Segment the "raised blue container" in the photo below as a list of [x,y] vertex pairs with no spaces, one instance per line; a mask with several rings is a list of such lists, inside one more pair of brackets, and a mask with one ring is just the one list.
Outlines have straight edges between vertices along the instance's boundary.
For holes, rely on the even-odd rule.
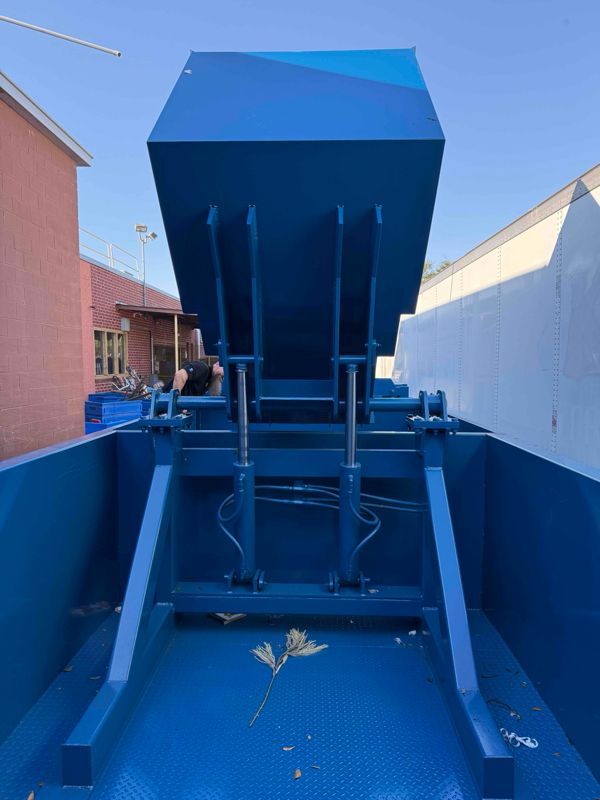
[[[219,338],[218,290],[207,220],[212,205],[218,207],[219,270],[229,353],[246,354],[253,352],[252,278],[260,272],[261,287],[263,379],[331,379],[335,272],[341,266],[340,354],[364,353],[368,329],[373,263],[378,260],[373,336],[380,355],[393,353],[399,315],[414,311],[422,272],[445,138],[412,49],[402,50],[278,53],[191,53],[149,139],[149,151],[183,308],[200,316],[204,343],[214,352]],[[374,221],[375,206],[379,206],[384,229]],[[337,260],[336,237],[340,233],[341,262]],[[248,239],[257,244],[254,265]],[[277,393],[277,386],[266,386],[265,394]],[[338,206],[343,206],[343,225],[339,225]],[[256,219],[247,217],[252,205]]]

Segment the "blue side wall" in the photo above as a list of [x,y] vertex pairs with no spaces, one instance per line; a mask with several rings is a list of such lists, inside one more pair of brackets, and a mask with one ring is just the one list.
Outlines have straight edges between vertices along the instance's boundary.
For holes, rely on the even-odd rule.
[[600,694],[599,666],[600,658],[600,481],[493,437],[488,437],[486,509],[486,537],[484,567],[484,605],[490,617],[529,675],[596,776],[600,777]]
[[120,596],[116,552],[117,485],[115,455],[116,435],[110,433],[43,452],[39,455],[4,462],[0,468],[0,641],[2,648],[0,663],[0,741],[4,738],[101,621]]
[[475,433],[450,436],[444,462],[444,472],[461,570],[465,599],[468,608],[481,608],[483,546],[484,542],[485,504],[485,473],[487,436]]

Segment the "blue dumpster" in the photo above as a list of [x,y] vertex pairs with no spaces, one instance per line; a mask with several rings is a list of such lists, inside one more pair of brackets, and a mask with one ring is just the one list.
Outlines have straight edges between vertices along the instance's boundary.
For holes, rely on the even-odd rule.
[[206,346],[217,348],[226,375],[222,397],[155,393],[141,424],[1,464],[0,631],[5,653],[0,662],[0,786],[2,797],[183,798],[402,798],[589,799],[600,794],[600,697],[597,668],[600,627],[600,482],[485,431],[464,433],[447,411],[444,390],[375,384],[376,356],[392,354],[400,314],[414,311],[445,140],[412,49],[313,53],[192,53],[149,139],[150,156],[184,310],[199,314]]

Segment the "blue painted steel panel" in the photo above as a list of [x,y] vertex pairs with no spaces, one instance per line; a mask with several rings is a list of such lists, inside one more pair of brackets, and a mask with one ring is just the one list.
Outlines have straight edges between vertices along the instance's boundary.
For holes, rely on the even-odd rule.
[[600,649],[600,480],[573,470],[495,437],[489,435],[486,492],[486,540],[484,566],[484,602],[492,620],[532,678],[596,776],[600,778],[600,682],[597,677]]
[[[184,796],[257,799],[335,797],[356,800],[372,797],[454,798],[461,800],[478,798],[423,650],[418,645],[402,647],[394,640],[412,641],[406,627],[389,620],[293,618],[248,618],[224,628],[209,620],[186,620],[179,626],[105,774],[93,795],[96,800],[120,800],[150,793],[165,800]],[[277,679],[269,701],[252,730],[247,725],[263,695],[269,670],[254,660],[248,650],[259,642],[271,641],[276,651],[290,625],[297,625],[330,647],[312,658],[289,659]],[[294,770],[301,769],[302,776],[294,782]],[[282,746],[294,746],[294,751],[284,752]]]
[[461,570],[462,580],[467,608],[472,609],[481,607],[483,549],[485,532],[485,503],[486,459],[487,437],[474,434],[466,436],[461,434],[451,436],[448,441],[444,462],[444,471]]
[[113,519],[117,497],[114,436],[107,435],[70,444],[0,465],[0,610],[0,637],[4,654],[0,661],[0,740],[7,734],[66,664],[85,639],[119,600],[116,529]]
[[[205,755],[196,717],[190,715],[190,704],[210,703],[206,680],[215,671],[205,657],[218,649],[217,660],[238,667],[243,681],[241,705],[252,713],[267,674],[251,662],[246,651],[263,639],[277,643],[291,624],[305,623],[312,636],[336,649],[343,645],[352,631],[352,650],[375,669],[374,654],[378,648],[388,676],[377,702],[395,686],[400,702],[414,703],[403,688],[409,679],[410,663],[420,664],[422,636],[407,637],[406,628],[391,620],[343,619],[330,620],[290,617],[280,620],[260,617],[223,630],[214,623],[186,623],[170,640],[169,664],[163,664],[150,687],[153,697],[168,685],[155,717],[151,698],[143,703],[132,724],[137,738],[132,742],[128,733],[115,743],[118,753],[125,744],[128,750],[111,764],[100,789],[113,800],[129,800],[140,796],[140,781],[155,787],[150,757],[143,767],[141,726],[163,715],[167,724],[197,725],[187,741],[199,750],[181,770],[182,752],[167,746],[161,754],[161,767],[181,795],[193,781],[197,794],[204,785],[199,771]],[[498,726],[536,737],[543,745],[534,752],[521,747],[513,752],[517,762],[517,800],[586,800],[600,795],[600,789],[530,679],[483,613],[470,614],[477,668],[485,698],[502,698],[524,716],[518,721],[496,702],[488,704]],[[91,795],[88,789],[60,790],[60,745],[98,689],[98,676],[105,676],[117,619],[113,616],[87,642],[71,662],[72,670],[59,675],[0,749],[0,796],[10,798],[27,797],[33,787],[40,796],[85,800]],[[429,699],[421,713],[418,731],[422,731],[424,756],[418,748],[418,737],[411,748],[405,733],[384,743],[383,772],[361,756],[353,759],[354,742],[348,750],[337,737],[337,726],[323,738],[311,726],[310,741],[305,730],[293,743],[291,729],[276,729],[273,751],[264,748],[281,797],[311,797],[329,787],[347,798],[358,783],[361,800],[372,785],[388,784],[392,798],[398,795],[398,784],[388,776],[397,762],[421,764],[428,750],[427,724],[436,724]],[[314,676],[324,692],[335,683],[342,685],[332,662],[315,663],[310,675],[304,674],[305,659],[289,674],[287,664],[258,724],[280,724],[281,715],[293,722],[300,683],[304,697],[311,696]],[[242,739],[241,733],[235,760],[218,753],[209,767],[224,792],[254,799],[247,780],[255,781],[255,739]],[[304,761],[295,764],[296,755],[322,767],[308,773],[309,785],[294,782],[288,771],[299,766],[307,778]],[[216,725],[220,742],[239,733],[225,716]],[[363,683],[362,689],[351,696],[362,716],[370,694],[370,684]],[[473,795],[468,783],[463,787],[454,785],[453,800],[462,800]],[[402,652],[395,661],[389,640],[400,637]],[[365,738],[353,725],[346,725],[345,737],[356,731],[361,747]],[[214,687],[214,705],[219,703],[223,686]],[[232,683],[228,683],[228,701],[235,710]],[[291,741],[297,749],[287,753],[279,748]],[[169,731],[151,728],[160,741]],[[451,743],[452,734],[443,718],[442,727]],[[421,797],[421,784],[417,782],[412,796]],[[372,736],[380,735],[380,721],[372,728]],[[386,759],[389,746],[395,748],[391,763]],[[333,770],[321,783],[321,770]],[[385,714],[385,733],[393,719]],[[450,770],[457,764],[447,756]],[[176,685],[168,683],[175,674],[178,678]],[[352,669],[359,669],[358,661],[353,658]],[[253,674],[243,676],[242,665]],[[395,770],[403,781],[404,770]],[[339,720],[355,719],[339,714]]]
[[344,247],[341,294],[341,354],[364,354],[367,331],[373,205],[382,204],[384,226],[377,283],[374,337],[381,345],[380,354],[393,352],[399,313],[415,308],[443,148],[443,135],[412,50],[332,53],[280,54],[192,53],[149,139],[149,149],[183,307],[200,315],[206,345],[212,349],[219,338],[215,284],[205,227],[210,204],[219,206],[219,242],[229,329],[227,335],[230,353],[252,354],[252,281],[245,222],[249,205],[255,205],[262,283],[264,378],[330,378],[337,206],[344,205]]

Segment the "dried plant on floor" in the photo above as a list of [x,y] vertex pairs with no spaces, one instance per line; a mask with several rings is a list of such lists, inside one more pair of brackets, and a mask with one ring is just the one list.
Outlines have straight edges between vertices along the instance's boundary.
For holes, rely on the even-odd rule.
[[284,651],[276,660],[271,644],[266,642],[254,648],[250,651],[258,661],[268,666],[271,670],[271,678],[262,701],[259,707],[250,722],[249,727],[253,725],[265,706],[271,691],[275,678],[289,657],[310,656],[328,647],[326,644],[317,645],[315,641],[307,639],[306,632],[293,628],[286,634],[286,646]]

